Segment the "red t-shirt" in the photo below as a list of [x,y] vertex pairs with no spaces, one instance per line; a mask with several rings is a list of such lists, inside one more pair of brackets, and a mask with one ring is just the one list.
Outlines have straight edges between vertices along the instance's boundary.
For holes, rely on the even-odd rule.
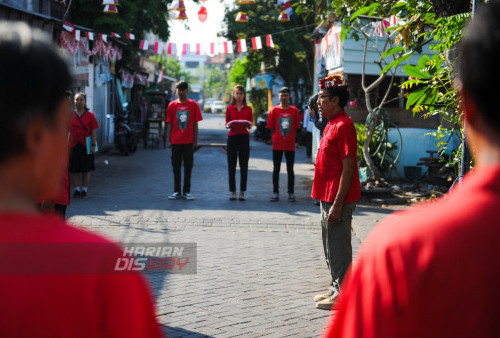
[[326,337],[409,337],[442,338],[498,337],[500,333],[500,270],[497,265],[500,260],[500,224],[498,217],[500,202],[500,166],[479,168],[467,175],[461,186],[452,191],[450,195],[436,202],[391,215],[371,233],[366,241],[359,263],[341,287],[342,292],[337,314],[332,317],[333,325],[326,330]]
[[345,157],[350,156],[355,160],[354,174],[352,183],[343,203],[350,203],[359,200],[361,196],[361,191],[357,161],[356,157],[357,153],[357,138],[354,124],[344,110],[332,116],[325,128],[320,143],[316,159],[313,184],[311,196],[315,199],[330,203],[333,203],[339,188],[340,180],[342,172],[342,161]]
[[9,337],[160,337],[161,335],[154,311],[154,307],[149,289],[141,275],[134,272],[120,274],[115,272],[108,273],[110,264],[116,261],[117,257],[123,257],[122,252],[116,245],[102,237],[66,224],[57,216],[51,215],[8,213],[0,213],[0,297],[2,306],[0,312],[0,337]]
[[[235,105],[229,105],[226,110],[226,124],[232,121],[239,120],[244,120],[250,122],[250,125],[253,124],[253,117],[252,108],[246,105],[245,104],[239,112]],[[228,136],[239,135],[244,134],[249,135],[248,125],[244,123],[235,123],[230,126]]]
[[298,109],[294,106],[290,106],[286,109],[282,109],[280,106],[276,106],[271,109],[268,117],[267,128],[274,129],[272,140],[273,143],[272,150],[295,151],[295,130],[300,128],[300,124],[301,122]]
[[[91,131],[99,128],[97,121],[93,113],[89,111],[87,111],[81,115],[80,118],[82,122],[81,124],[75,112],[73,116],[70,126],[70,140],[69,145],[72,149],[74,147],[79,143],[86,146],[85,138],[91,135]],[[86,129],[81,125],[85,125]]]
[[200,109],[197,103],[191,99],[187,99],[187,101],[181,103],[177,100],[171,102],[168,106],[167,111],[166,122],[172,124],[171,139],[171,144],[189,144],[194,143],[194,127],[195,123],[202,120],[202,117]]

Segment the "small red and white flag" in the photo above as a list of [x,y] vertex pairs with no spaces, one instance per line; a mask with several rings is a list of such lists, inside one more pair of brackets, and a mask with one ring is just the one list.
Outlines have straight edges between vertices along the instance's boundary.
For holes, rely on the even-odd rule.
[[158,80],[157,82],[159,83],[163,81],[164,74],[164,70],[162,66],[161,68],[160,75],[159,74]]
[[149,42],[146,40],[141,40],[139,47],[142,50],[147,50],[149,46]]
[[202,44],[198,43],[196,45],[196,54],[199,55],[201,54],[201,45]]
[[262,43],[260,35],[259,37],[255,37],[251,38],[252,48],[256,50],[262,49]]
[[75,28],[74,29],[74,24],[71,23],[66,21],[66,22],[63,23],[63,28],[68,31],[71,32],[73,32]]
[[99,36],[101,39],[102,40],[107,43],[107,35],[105,34],[99,34]]
[[239,53],[243,53],[247,52],[247,47],[246,40],[244,39],[238,39],[237,41],[238,51]]
[[182,54],[185,55],[187,55],[188,51],[188,44],[184,43],[183,46]]
[[226,41],[223,43],[224,47],[224,53],[227,54],[233,54],[233,46],[232,41]]
[[80,41],[81,33],[81,31],[79,30],[75,30],[75,39],[76,41]]
[[126,38],[130,40],[135,40],[135,35],[130,33],[126,33]]
[[111,35],[116,38],[121,38],[121,36],[119,34],[112,32]]
[[160,42],[155,42],[154,44],[154,48],[153,50],[155,54],[161,54],[163,51],[163,44]]
[[210,53],[211,55],[215,55],[215,43],[210,43]]
[[399,23],[399,19],[394,15],[391,15],[389,19],[390,25],[393,26],[397,25]]
[[168,43],[167,48],[167,53],[168,55],[172,55],[176,54],[176,44],[174,43]]
[[275,48],[273,47],[275,46],[271,35],[269,34],[267,34],[266,37],[266,46],[271,48]]
[[93,41],[94,39],[94,33],[92,32],[85,32],[85,35],[87,39]]

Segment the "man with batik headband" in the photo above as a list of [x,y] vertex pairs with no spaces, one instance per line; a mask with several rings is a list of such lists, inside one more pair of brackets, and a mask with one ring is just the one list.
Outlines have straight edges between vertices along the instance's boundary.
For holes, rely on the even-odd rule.
[[357,150],[357,138],[354,123],[344,111],[349,96],[346,83],[340,76],[331,76],[320,80],[319,84],[320,90],[318,97],[318,103],[321,114],[329,121],[324,130],[316,158],[315,170],[312,191],[312,198],[321,201],[322,237],[326,262],[330,271],[332,280],[328,292],[324,294],[315,296],[316,307],[322,309],[331,309],[339,293],[339,287],[350,266],[352,259],[351,232],[351,222],[355,204],[360,198],[360,185],[356,154]]

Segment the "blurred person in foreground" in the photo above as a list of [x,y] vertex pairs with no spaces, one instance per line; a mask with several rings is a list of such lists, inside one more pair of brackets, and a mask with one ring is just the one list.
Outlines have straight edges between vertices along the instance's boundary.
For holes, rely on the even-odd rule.
[[341,284],[349,269],[352,259],[351,230],[352,217],[357,202],[361,197],[359,176],[357,164],[357,138],[354,123],[346,113],[344,109],[349,97],[345,80],[338,76],[331,76],[320,80],[319,86],[321,91],[318,95],[318,103],[321,115],[329,121],[323,132],[316,158],[313,183],[311,197],[320,201],[322,234],[322,240],[326,262],[330,271],[331,279],[329,290],[325,293],[314,296],[315,308],[330,310],[338,299]]
[[24,23],[0,23],[0,127],[0,258],[0,297],[2,305],[0,312],[0,337],[160,337],[160,332],[155,318],[153,303],[147,286],[140,274],[131,272],[117,273],[113,265],[122,254],[118,246],[102,237],[66,224],[59,216],[39,213],[36,201],[53,199],[57,195],[68,158],[68,130],[71,119],[65,92],[72,81],[67,66],[52,45],[50,39],[40,31],[31,29]]
[[449,195],[435,202],[413,208],[404,212],[394,214],[376,228],[367,240],[361,257],[352,275],[346,279],[337,314],[332,317],[333,322],[326,332],[327,337],[467,337],[500,337],[500,270],[496,264],[500,258],[500,225],[497,214],[500,204],[500,115],[498,111],[498,99],[500,68],[495,66],[500,56],[500,1],[489,1],[476,15],[459,45],[458,56],[458,79],[457,83],[466,125],[466,138],[472,150],[475,167]]

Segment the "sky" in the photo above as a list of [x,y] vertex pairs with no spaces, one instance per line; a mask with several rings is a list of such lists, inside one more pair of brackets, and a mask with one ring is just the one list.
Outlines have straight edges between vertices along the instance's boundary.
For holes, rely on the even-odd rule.
[[[226,6],[231,6],[236,2],[233,0],[208,0],[203,3],[201,0],[199,5],[190,0],[184,0],[188,20],[173,20],[169,21],[171,34],[170,35],[169,42],[181,43],[202,43],[219,41],[224,39],[217,37],[217,33],[223,31],[223,21],[225,9]],[[202,4],[207,10],[207,20],[203,23],[198,20],[198,12]]]

